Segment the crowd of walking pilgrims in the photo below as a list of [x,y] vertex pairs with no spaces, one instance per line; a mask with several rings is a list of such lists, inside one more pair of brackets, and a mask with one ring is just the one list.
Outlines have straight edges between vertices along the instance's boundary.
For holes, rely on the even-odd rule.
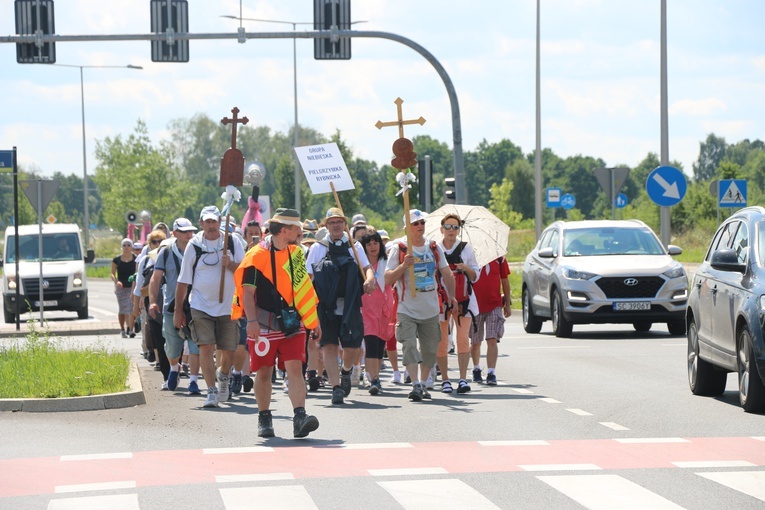
[[[196,226],[187,218],[174,219],[171,227],[158,222],[142,246],[126,238],[121,242],[122,253],[113,259],[112,270],[123,338],[141,333],[144,355],[164,377],[163,390],[177,391],[180,376],[188,377],[187,393],[203,395],[199,382],[200,369],[207,388],[203,408],[214,408],[243,392],[254,391],[258,410],[258,436],[275,436],[271,409],[272,386],[279,371],[294,410],[293,437],[304,437],[319,427],[319,420],[305,411],[307,391],[331,391],[332,405],[343,405],[354,386],[376,396],[385,391],[380,375],[386,357],[394,375],[386,384],[412,385],[407,398],[413,402],[426,401],[440,376],[440,392],[470,393],[470,382],[497,385],[496,364],[506,316],[511,315],[509,268],[503,256],[479,268],[472,245],[460,240],[461,218],[452,213],[441,218],[442,241],[436,242],[425,237],[426,213],[413,209],[409,215],[409,236],[391,240],[386,230],[375,230],[360,213],[349,222],[339,208],[330,208],[322,220],[302,220],[296,210],[279,208],[263,226],[246,216],[241,227],[214,206],[203,207]],[[456,354],[459,379],[450,379],[448,367],[449,354]],[[481,344],[486,341],[486,373],[480,365]]]

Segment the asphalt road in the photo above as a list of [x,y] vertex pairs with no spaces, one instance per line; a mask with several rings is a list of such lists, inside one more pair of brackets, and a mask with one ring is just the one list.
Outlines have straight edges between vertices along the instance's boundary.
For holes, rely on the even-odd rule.
[[[539,336],[524,333],[517,314],[508,320],[500,351],[497,388],[474,384],[472,393],[443,395],[437,385],[431,402],[410,403],[406,387],[388,384],[389,369],[384,375],[384,394],[375,398],[356,388],[343,406],[332,406],[328,389],[308,396],[307,409],[321,421],[320,428],[304,440],[291,439],[291,407],[280,381],[274,386],[274,418],[277,437],[266,441],[256,437],[257,411],[252,393],[242,395],[214,410],[201,410],[202,398],[185,395],[186,379],[181,379],[178,392],[160,392],[161,377],[139,355],[138,339],[122,339],[116,334],[97,338],[131,353],[142,369],[147,404],[136,408],[59,414],[8,413],[0,415],[0,467],[5,476],[0,484],[0,508],[98,508],[122,504],[126,508],[157,509],[191,503],[200,508],[249,508],[271,504],[280,508],[437,508],[687,508],[691,509],[764,508],[765,498],[765,417],[745,414],[738,406],[734,375],[730,375],[728,391],[718,399],[694,397],[687,388],[685,338],[669,336],[663,324],[641,335],[626,326],[576,326],[571,339],[557,339],[547,323]],[[450,376],[456,378],[456,358],[451,356]],[[81,337],[79,341],[96,341],[96,337]]]

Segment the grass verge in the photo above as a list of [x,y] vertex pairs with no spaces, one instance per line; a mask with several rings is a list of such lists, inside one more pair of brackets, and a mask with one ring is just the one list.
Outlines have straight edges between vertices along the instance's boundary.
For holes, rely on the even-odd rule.
[[33,330],[25,339],[14,340],[8,345],[0,345],[0,398],[54,398],[96,395],[126,391],[126,380],[130,363],[128,356],[122,352],[114,352],[100,346],[83,347],[68,345],[61,345],[60,340],[51,337],[47,331]]

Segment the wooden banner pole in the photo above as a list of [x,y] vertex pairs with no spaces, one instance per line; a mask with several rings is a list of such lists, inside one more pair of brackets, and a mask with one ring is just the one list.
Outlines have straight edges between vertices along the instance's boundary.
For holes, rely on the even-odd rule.
[[[345,230],[347,234],[349,239],[349,243],[351,247],[360,272],[361,274],[362,280],[366,281],[366,275],[362,266],[359,255],[355,246],[355,243],[351,236],[347,220],[345,226]],[[337,208],[340,209],[341,213],[345,216],[336,191],[333,181],[330,181],[330,185],[333,195],[335,199]]]
[[[406,224],[405,230],[407,243],[408,252],[414,256],[411,238],[411,229],[410,206],[408,188],[403,193],[403,199],[405,212]],[[411,295],[413,299],[416,295],[415,281],[414,270],[414,266],[410,266],[408,273],[411,285],[410,284]]]
[[[229,220],[230,216],[227,210],[226,217],[226,221],[224,233],[224,242],[222,252],[222,254],[226,253],[228,247],[229,231]],[[219,288],[219,303],[223,303],[224,285],[226,274],[227,267],[222,265],[220,285]],[[232,258],[234,255],[232,252]]]

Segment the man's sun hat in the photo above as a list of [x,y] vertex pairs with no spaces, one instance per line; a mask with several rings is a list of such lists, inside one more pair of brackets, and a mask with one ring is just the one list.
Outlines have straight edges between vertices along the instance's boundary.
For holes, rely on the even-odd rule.
[[328,210],[325,217],[326,221],[327,220],[334,218],[338,218],[343,219],[347,224],[348,222],[348,218],[344,216],[342,210],[336,207],[333,207],[329,209]]
[[[423,212],[418,209],[411,209],[409,213],[410,223],[413,223],[418,221],[427,219],[428,216],[427,213]],[[403,218],[404,224],[406,224],[406,214]]]
[[355,214],[352,218],[351,225],[356,226],[360,224],[364,224],[368,223],[364,215],[359,213],[360,214]]
[[269,222],[282,224],[287,225],[292,225],[302,227],[302,223],[300,219],[300,215],[297,210],[293,209],[285,208],[278,208],[274,213]]
[[187,218],[177,218],[173,224],[173,231],[187,232],[192,231],[198,231],[197,227],[192,224]]
[[312,232],[316,232],[319,228],[318,221],[314,219],[307,219],[303,222],[302,226],[303,230]]
[[220,212],[217,206],[211,205],[203,208],[200,214],[200,220],[205,221],[209,219],[213,219],[219,222],[220,216]]

